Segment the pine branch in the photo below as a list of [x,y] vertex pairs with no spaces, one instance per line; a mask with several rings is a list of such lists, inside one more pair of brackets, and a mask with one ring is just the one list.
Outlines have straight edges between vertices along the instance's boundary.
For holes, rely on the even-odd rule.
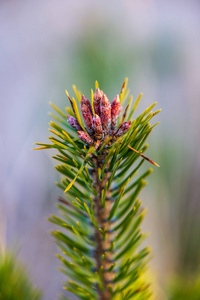
[[[60,117],[51,114],[60,125],[51,122],[51,131],[56,137],[49,136],[51,144],[45,144],[37,143],[40,147],[35,149],[48,149],[55,148],[59,152],[52,157],[60,162],[55,168],[62,175],[61,182],[56,184],[66,193],[66,199],[60,198],[58,206],[62,217],[51,216],[48,220],[61,227],[60,231],[53,231],[52,234],[64,255],[57,255],[63,264],[62,271],[71,279],[64,284],[64,288],[75,295],[80,299],[97,299],[101,300],[116,299],[149,299],[149,285],[142,281],[142,277],[145,272],[150,251],[148,248],[138,249],[145,237],[140,228],[146,212],[141,207],[141,202],[138,198],[140,192],[147,183],[144,179],[151,173],[151,168],[138,177],[135,176],[145,160],[157,166],[159,165],[143,154],[147,150],[148,146],[145,142],[155,125],[151,126],[149,122],[160,110],[152,113],[151,109],[155,106],[155,102],[133,121],[130,120],[141,98],[141,94],[131,109],[132,98],[127,87],[127,79],[125,79],[120,94],[115,97],[111,104],[105,94],[100,90],[97,82],[95,83],[96,91],[91,90],[91,103],[74,85],[73,88],[78,101],[83,118],[81,118],[75,99],[66,92],[72,108],[65,108],[71,114],[67,116],[53,104],[51,104]],[[128,96],[128,105],[120,118],[122,108],[121,103],[125,102]],[[142,160],[138,164],[137,161],[141,156]]]

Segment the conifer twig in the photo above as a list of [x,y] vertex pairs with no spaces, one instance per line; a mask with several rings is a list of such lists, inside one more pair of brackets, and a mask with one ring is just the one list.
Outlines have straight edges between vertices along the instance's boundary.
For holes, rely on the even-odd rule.
[[[51,144],[38,143],[38,149],[56,149],[59,153],[52,157],[60,162],[55,168],[62,176],[60,183],[56,183],[68,197],[59,197],[58,201],[62,204],[57,205],[62,217],[52,215],[47,219],[61,228],[51,232],[64,255],[57,255],[63,265],[62,271],[71,279],[64,284],[64,289],[76,295],[78,299],[103,300],[132,299],[136,296],[138,300],[149,300],[149,286],[142,277],[145,271],[150,251],[149,247],[138,249],[145,237],[141,232],[140,227],[146,213],[141,207],[141,202],[137,197],[146,184],[145,178],[151,173],[152,169],[147,170],[137,178],[132,180],[144,161],[136,162],[141,157],[156,166],[160,166],[142,153],[147,147],[144,143],[155,125],[151,127],[149,122],[160,110],[154,113],[150,112],[156,103],[151,105],[138,117],[133,122],[129,119],[133,114],[139,102],[141,94],[131,109],[132,96],[129,96],[127,105],[118,126],[116,125],[124,102],[130,93],[127,87],[128,79],[126,78],[122,86],[120,94],[115,97],[111,103],[96,81],[95,85],[96,91],[91,90],[91,101],[74,86],[72,87],[80,105],[81,119],[75,98],[71,97],[66,93],[72,108],[66,107],[66,111],[71,114],[67,116],[53,104],[51,105],[59,115],[50,114],[61,124],[51,123],[51,132],[56,137],[49,137]],[[125,120],[129,106],[131,111],[127,122]],[[133,151],[139,155],[131,155]]]

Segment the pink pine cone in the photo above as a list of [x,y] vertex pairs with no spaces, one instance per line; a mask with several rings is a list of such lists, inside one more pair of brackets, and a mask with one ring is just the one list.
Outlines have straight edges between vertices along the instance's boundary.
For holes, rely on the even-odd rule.
[[103,93],[98,87],[95,92],[93,97],[94,101],[94,108],[95,114],[99,115],[100,117],[100,101],[103,95]]
[[[109,100],[105,94],[98,87],[94,94],[93,103],[94,107],[92,108],[89,100],[83,94],[81,100],[80,107],[83,117],[85,124],[85,129],[88,131],[83,131],[77,119],[71,116],[67,115],[67,120],[71,127],[75,129],[78,133],[78,137],[86,144],[90,146],[95,144],[95,149],[101,146],[104,141],[107,137],[111,137],[111,143],[121,136],[127,132],[131,125],[131,121],[124,122],[116,131],[117,118],[118,118],[122,108],[120,101],[119,94],[114,98],[111,104],[110,104]],[[124,121],[125,115],[122,118]],[[93,112],[95,113],[93,116]]]
[[109,100],[105,94],[104,93],[100,101],[100,111],[101,117],[102,127],[106,135],[107,134],[109,133],[109,131],[111,123],[111,106]]
[[113,100],[111,104],[111,129],[114,130],[115,130],[117,119],[122,109],[122,107],[120,101],[119,95],[117,95]]
[[89,99],[83,95],[82,94],[81,103],[81,107],[83,104],[86,105],[91,113],[92,115],[92,109]]
[[83,117],[84,120],[89,133],[90,134],[94,133],[93,132],[92,127],[92,108],[90,103],[88,99],[83,95],[82,94],[81,105],[81,110]]
[[126,123],[125,121],[117,131],[115,135],[116,137],[120,137],[121,136],[127,132],[131,125],[131,121],[126,121]]
[[101,139],[103,134],[102,126],[100,117],[96,114],[95,115],[93,118],[92,122],[93,130],[94,130],[96,139]]
[[93,145],[94,143],[93,139],[85,132],[83,131],[78,131],[78,136],[84,143],[89,145]]
[[67,120],[71,127],[75,129],[77,131],[81,131],[82,129],[80,125],[77,120],[73,117],[69,115],[67,115]]

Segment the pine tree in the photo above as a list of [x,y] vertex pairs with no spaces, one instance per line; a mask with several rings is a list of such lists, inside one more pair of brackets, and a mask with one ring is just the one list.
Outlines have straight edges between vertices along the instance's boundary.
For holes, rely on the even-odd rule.
[[[59,152],[52,157],[60,162],[55,168],[62,175],[61,182],[56,184],[65,192],[65,198],[59,198],[58,208],[62,217],[52,215],[49,220],[62,228],[52,233],[63,254],[57,255],[64,265],[61,271],[65,273],[70,280],[63,285],[65,289],[74,294],[80,299],[97,299],[101,300],[116,299],[148,299],[150,295],[149,284],[145,282],[143,278],[149,258],[150,247],[141,248],[141,244],[145,237],[140,228],[146,212],[141,206],[141,202],[138,198],[139,193],[147,183],[145,179],[153,170],[149,169],[136,178],[140,166],[147,160],[154,165],[159,166],[142,153],[149,147],[145,142],[152,130],[157,124],[151,126],[149,122],[160,110],[153,113],[152,110],[156,103],[155,102],[133,121],[131,119],[141,98],[141,93],[132,106],[133,97],[129,95],[127,87],[127,79],[125,79],[120,92],[111,103],[103,91],[99,89],[98,81],[95,85],[95,94],[91,89],[91,103],[74,85],[73,88],[77,101],[66,93],[72,107],[66,107],[67,114],[51,103],[51,105],[59,115],[50,114],[59,124],[51,121],[50,126],[54,129],[48,129],[55,135],[49,137],[51,144],[35,143],[41,147],[35,149],[45,149],[54,148]],[[80,104],[80,108],[83,118],[80,117],[77,100]],[[122,106],[126,102],[127,105],[123,113]],[[68,299],[63,294],[62,299]]]
[[35,288],[29,278],[25,268],[22,266],[16,258],[16,255],[11,252],[7,250],[0,250],[0,300],[42,300],[42,295],[40,290]]

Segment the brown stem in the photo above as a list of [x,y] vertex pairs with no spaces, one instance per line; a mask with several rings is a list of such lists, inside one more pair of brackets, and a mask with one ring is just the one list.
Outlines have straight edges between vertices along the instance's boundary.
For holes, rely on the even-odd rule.
[[[111,195],[110,189],[107,190],[106,195],[105,202],[105,206],[106,207],[102,208],[101,203],[101,197],[102,191],[105,187],[110,177],[110,172],[107,171],[109,164],[106,167],[102,181],[99,181],[98,168],[102,169],[104,160],[108,152],[104,151],[101,155],[92,159],[95,166],[93,170],[93,185],[95,189],[98,193],[98,195],[94,197],[94,211],[96,219],[100,228],[103,230],[107,227],[107,233],[104,241],[102,234],[99,230],[95,228],[94,238],[96,245],[95,253],[96,267],[98,273],[100,269],[103,265],[103,271],[102,278],[104,287],[104,291],[98,287],[99,300],[109,300],[111,297],[109,290],[109,285],[111,285],[114,277],[114,271],[109,272],[107,271],[112,264],[112,253],[108,250],[111,245],[112,235],[110,231],[111,227],[111,221],[106,220],[110,214],[111,204],[109,199]],[[104,259],[102,259],[102,256],[106,251],[107,253]]]

